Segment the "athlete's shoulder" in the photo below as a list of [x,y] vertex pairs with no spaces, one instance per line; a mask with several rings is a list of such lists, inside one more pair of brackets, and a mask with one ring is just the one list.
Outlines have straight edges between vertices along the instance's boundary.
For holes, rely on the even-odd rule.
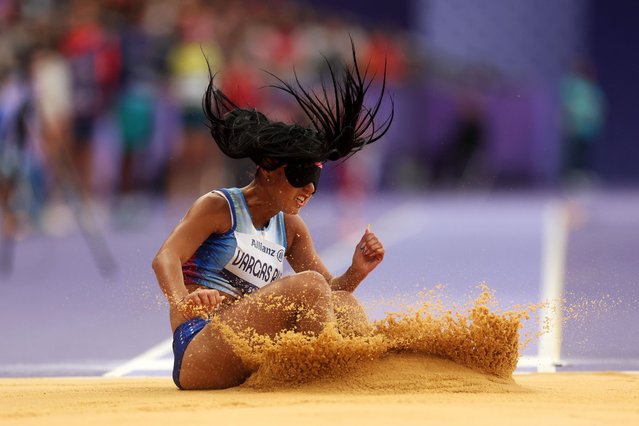
[[212,191],[199,197],[193,204],[186,215],[185,219],[204,221],[208,223],[212,228],[212,233],[227,233],[233,226],[233,220],[228,201],[224,195],[216,191]]
[[200,205],[204,208],[214,210],[218,210],[221,208],[228,210],[228,201],[225,195],[218,191],[211,191],[201,196],[195,201],[194,205]]
[[304,221],[298,214],[294,214],[282,213],[287,229],[289,228],[292,230],[296,229],[301,228],[307,229],[306,225]]
[[310,236],[308,228],[305,222],[299,215],[295,214],[291,214],[283,213],[284,217],[287,239],[288,247],[291,247],[294,243],[296,239],[301,237],[305,239]]

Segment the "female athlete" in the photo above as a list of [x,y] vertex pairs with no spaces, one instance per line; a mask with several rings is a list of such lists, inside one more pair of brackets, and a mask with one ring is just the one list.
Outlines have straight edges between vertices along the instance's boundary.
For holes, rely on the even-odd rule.
[[[328,323],[336,321],[342,334],[365,333],[370,327],[366,315],[352,293],[360,283],[385,258],[383,245],[372,231],[365,230],[355,250],[350,267],[340,276],[333,276],[319,258],[306,225],[298,214],[316,192],[324,162],[344,159],[383,136],[392,122],[393,111],[379,127],[374,121],[384,97],[385,74],[382,79],[381,94],[371,108],[364,107],[364,97],[373,80],[360,72],[353,47],[353,66],[345,66],[340,76],[329,66],[332,86],[329,91],[324,84],[319,94],[304,88],[297,78],[295,85],[279,80],[275,87],[292,96],[311,123],[305,126],[272,121],[256,110],[238,107],[214,86],[212,75],[203,99],[203,106],[213,138],[223,153],[232,158],[250,158],[258,165],[254,178],[246,187],[215,190],[199,198],[164,242],[153,260],[153,266],[158,282],[170,305],[170,319],[174,337],[174,380],[179,389],[220,389],[240,385],[251,373],[218,329],[210,324],[213,315],[237,333],[249,328],[262,335],[274,336],[283,331],[292,330],[310,335],[318,335]],[[282,276],[284,257],[295,273]]]

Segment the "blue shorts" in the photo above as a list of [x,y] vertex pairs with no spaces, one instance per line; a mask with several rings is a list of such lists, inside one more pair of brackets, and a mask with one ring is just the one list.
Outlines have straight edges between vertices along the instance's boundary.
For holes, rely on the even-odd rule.
[[197,317],[183,323],[177,327],[174,333],[173,338],[174,367],[173,370],[173,381],[179,389],[183,389],[179,381],[179,377],[184,354],[187,347],[191,341],[210,321],[210,320]]

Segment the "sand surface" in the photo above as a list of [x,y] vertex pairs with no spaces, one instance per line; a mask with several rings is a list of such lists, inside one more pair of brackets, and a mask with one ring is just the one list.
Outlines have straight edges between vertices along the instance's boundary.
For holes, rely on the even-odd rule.
[[[496,309],[493,291],[481,285],[479,295],[463,307],[447,309],[436,291],[422,293],[414,306],[406,306],[397,313],[390,313],[366,332],[349,333],[349,324],[338,321],[314,336],[288,331],[273,337],[257,335],[249,329],[236,333],[229,324],[213,320],[204,332],[222,332],[242,360],[254,372],[241,387],[221,391],[179,391],[169,378],[108,379],[102,378],[0,379],[0,425],[105,425],[128,424],[171,425],[267,425],[403,425],[407,424],[484,425],[639,425],[639,373],[572,373],[513,375],[522,346],[520,332],[524,323],[541,305],[520,306],[504,311]],[[281,300],[290,309],[304,308]],[[299,315],[311,315],[313,310],[302,310]]]
[[516,375],[512,378],[503,378],[475,371],[443,359],[412,354],[395,354],[368,363],[339,378],[324,379],[301,385],[283,387],[267,391],[248,386],[220,391],[178,391],[169,378],[46,378],[0,379],[0,425],[112,425],[117,424],[184,425],[217,424],[374,425],[404,424],[489,425],[639,425],[639,374],[619,373],[569,373]]

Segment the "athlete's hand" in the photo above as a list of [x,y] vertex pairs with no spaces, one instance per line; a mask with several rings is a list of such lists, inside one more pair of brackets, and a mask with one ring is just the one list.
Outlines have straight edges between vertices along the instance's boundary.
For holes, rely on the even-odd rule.
[[186,320],[198,317],[206,318],[210,317],[223,301],[226,296],[221,295],[219,291],[212,289],[197,289],[186,296],[177,303],[177,309]]
[[367,228],[356,248],[353,258],[352,269],[357,272],[365,276],[378,266],[384,258],[385,251],[382,244],[374,233]]

